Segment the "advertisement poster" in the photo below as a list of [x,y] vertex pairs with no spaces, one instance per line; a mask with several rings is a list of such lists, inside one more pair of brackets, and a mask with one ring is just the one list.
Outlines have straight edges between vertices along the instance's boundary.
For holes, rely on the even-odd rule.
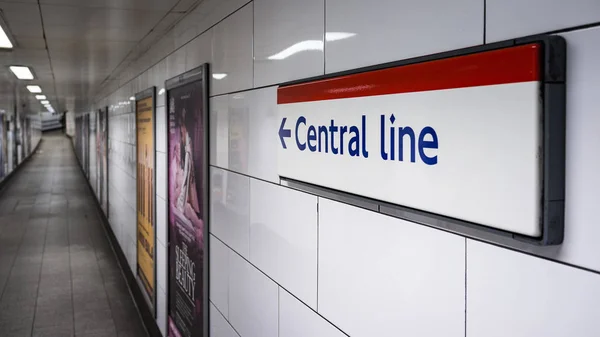
[[168,139],[169,235],[169,336],[178,337],[205,336],[205,322],[207,294],[206,289],[207,253],[205,249],[205,228],[208,214],[207,177],[207,155],[206,151],[208,126],[207,119],[207,100],[205,70],[201,67],[196,80],[167,90],[169,131]]
[[29,156],[31,154],[32,150],[32,126],[31,119],[26,117],[25,122],[25,142],[26,146],[25,147],[26,149],[25,156]]
[[7,172],[7,134],[8,130],[5,127],[5,116],[3,113],[0,117],[0,180],[6,176]]
[[154,309],[155,305],[155,224],[154,220],[155,216],[155,175],[154,114],[154,89],[150,96],[136,101],[136,114],[137,122],[136,127],[137,137],[136,147],[137,157],[137,198],[137,274],[145,290],[150,303]]
[[107,109],[100,109],[97,118],[96,143],[96,150],[97,154],[96,161],[96,168],[97,186],[96,188],[98,199],[105,214],[108,216],[108,137],[108,114]]

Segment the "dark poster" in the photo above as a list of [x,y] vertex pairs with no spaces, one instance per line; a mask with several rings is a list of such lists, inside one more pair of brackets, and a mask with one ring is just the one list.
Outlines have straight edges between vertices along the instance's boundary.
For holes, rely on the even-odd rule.
[[107,179],[108,167],[108,113],[107,109],[102,109],[98,111],[97,119],[96,142],[96,153],[97,151],[96,170],[97,184],[96,188],[98,199],[105,214],[108,215],[108,183]]
[[88,116],[87,114],[83,116],[83,145],[82,149],[84,158],[83,165],[86,177],[89,177],[89,114]]
[[180,337],[203,336],[204,323],[204,280],[205,256],[204,231],[207,214],[206,149],[207,122],[206,101],[207,97],[203,81],[198,81],[169,90],[168,95],[169,145],[168,149],[169,187],[169,300],[169,336]]
[[32,126],[31,119],[26,117],[25,122],[25,135],[26,151],[25,156],[29,156],[32,152],[33,151],[32,146]]
[[7,164],[8,160],[7,155],[7,135],[8,131],[5,127],[5,116],[3,113],[0,117],[0,181],[6,176],[7,172]]

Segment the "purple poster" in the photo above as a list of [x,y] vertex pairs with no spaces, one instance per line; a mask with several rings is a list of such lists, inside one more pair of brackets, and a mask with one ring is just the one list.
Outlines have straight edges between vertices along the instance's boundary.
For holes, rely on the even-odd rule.
[[207,164],[205,160],[205,134],[207,130],[205,105],[206,95],[202,81],[198,81],[169,90],[168,97],[169,145],[168,149],[169,191],[169,313],[169,336],[178,337],[202,336],[204,327],[204,275],[205,242],[204,234],[207,211],[206,206],[206,177]]

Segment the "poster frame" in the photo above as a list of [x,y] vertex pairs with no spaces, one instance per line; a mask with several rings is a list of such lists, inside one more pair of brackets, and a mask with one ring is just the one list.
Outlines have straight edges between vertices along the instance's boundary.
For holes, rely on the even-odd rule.
[[140,277],[139,262],[137,258],[137,245],[139,238],[139,233],[137,221],[139,200],[138,199],[139,196],[137,192],[139,187],[139,181],[136,175],[136,278],[139,285],[142,290],[143,295],[149,307],[154,318],[156,318],[157,312],[157,243],[156,198],[156,187],[157,183],[156,178],[156,170],[157,166],[156,153],[156,86],[153,86],[141,92],[140,92],[135,95],[134,109],[136,118],[135,120],[136,132],[136,168],[138,164],[138,136],[137,132],[138,128],[137,109],[137,105],[138,101],[149,98],[152,98],[152,133],[153,145],[152,149],[153,155],[153,162],[154,168],[152,178],[153,191],[152,196],[152,225],[154,233],[153,254],[154,254],[153,263],[153,272],[154,284],[152,298],[149,298],[144,285]]
[[[209,171],[210,167],[209,163],[210,157],[209,153],[210,145],[210,124],[209,101],[210,97],[209,92],[209,64],[205,63],[201,65],[169,79],[165,80],[165,113],[167,161],[167,191],[166,195],[167,213],[167,261],[171,260],[171,230],[169,221],[170,215],[170,161],[168,157],[170,147],[169,124],[169,99],[172,90],[187,85],[197,82],[201,82],[204,96],[203,104],[202,117],[205,123],[204,144],[202,148],[203,154],[203,163],[204,167],[202,180],[205,186],[203,198],[203,206],[205,211],[204,218],[204,228],[203,233],[204,237],[203,272],[202,278],[203,282],[203,295],[202,312],[203,318],[202,337],[209,337],[209,273],[210,269],[209,258],[210,246],[209,241],[210,211],[210,176]],[[166,316],[167,336],[169,329],[169,319],[171,315],[171,281],[170,268],[167,268],[167,286],[168,290],[167,301],[167,312]]]

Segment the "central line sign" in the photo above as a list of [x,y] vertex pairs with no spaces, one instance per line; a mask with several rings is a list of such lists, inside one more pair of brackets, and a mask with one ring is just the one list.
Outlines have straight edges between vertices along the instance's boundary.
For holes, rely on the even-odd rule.
[[551,218],[562,220],[562,204],[551,204],[545,189],[552,177],[552,188],[565,183],[559,175],[549,175],[551,168],[547,165],[550,128],[561,123],[547,114],[552,111],[544,102],[552,93],[547,91],[546,48],[549,42],[537,42],[503,48],[290,85],[281,86],[278,90],[278,104],[281,121],[278,136],[281,143],[278,154],[278,172],[281,177],[358,195],[434,214],[539,240],[546,244],[557,243],[549,238],[548,207],[556,214]]

